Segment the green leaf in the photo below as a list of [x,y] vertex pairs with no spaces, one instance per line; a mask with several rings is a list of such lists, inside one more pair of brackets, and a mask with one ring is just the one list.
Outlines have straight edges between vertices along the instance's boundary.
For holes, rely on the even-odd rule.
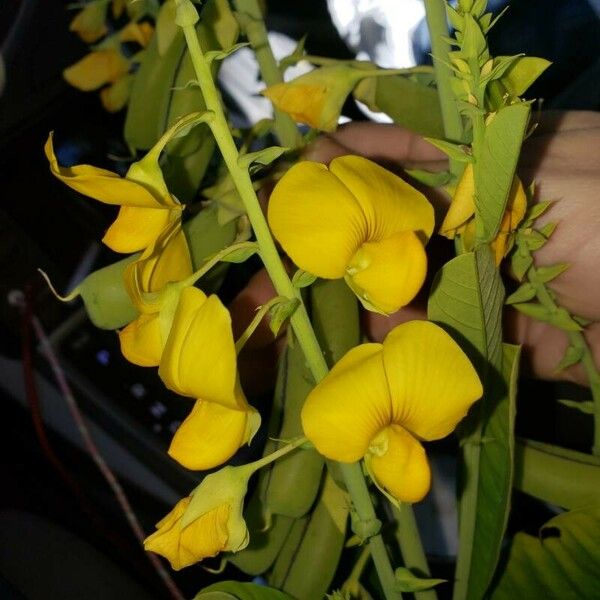
[[544,283],[550,282],[561,274],[568,269],[570,265],[566,263],[560,263],[555,265],[550,266],[538,267],[536,269],[536,279]]
[[522,142],[529,118],[530,108],[526,103],[518,103],[500,109],[486,128],[479,159],[474,165],[476,192],[475,203],[477,216],[481,226],[483,241],[491,241],[496,236],[505,211],[509,193],[511,189]]
[[549,503],[568,509],[584,507],[600,503],[600,458],[530,440],[519,440],[516,445],[515,458],[515,472],[514,485],[516,489]]
[[432,187],[441,187],[448,184],[452,179],[452,174],[448,171],[431,172],[419,169],[406,169],[405,172],[411,177],[420,183]]
[[[410,78],[401,76],[388,76],[364,79],[359,85],[374,86],[374,91],[371,95],[374,100],[374,108],[387,114],[397,124],[405,127],[421,135],[437,138],[444,137],[443,121],[437,92],[435,88],[418,83]],[[356,100],[363,101],[358,96]]]
[[539,234],[540,233],[547,239],[552,235],[556,228],[558,224],[559,223],[552,222],[548,223],[541,228],[539,230]]
[[558,402],[563,405],[576,410],[584,414],[589,415],[594,415],[594,404],[592,400],[584,401],[576,401],[568,399],[559,399]]
[[396,589],[401,592],[417,592],[431,589],[435,586],[448,581],[444,579],[424,578],[418,577],[411,572],[409,568],[401,567],[395,570]]
[[517,598],[544,598],[548,600],[587,599],[600,598],[600,543],[600,505],[562,513],[549,521],[541,529],[538,537],[523,533],[516,533],[509,550],[506,566],[491,596],[491,600],[513,600]]
[[514,439],[515,389],[519,351],[517,347],[501,344],[501,325],[503,298],[503,286],[489,250],[481,245],[475,252],[460,255],[444,265],[434,280],[428,306],[428,317],[443,326],[453,335],[475,365],[484,385],[484,397],[476,403],[461,426],[460,433],[463,449],[463,458],[459,499],[460,544],[457,564],[455,594],[456,599],[473,599],[482,597],[491,581],[498,559],[509,510]]
[[234,263],[238,264],[244,262],[259,251],[259,245],[255,242],[244,242],[233,245],[231,251],[221,258],[221,262]]
[[464,146],[443,140],[430,138],[424,138],[430,143],[438,148],[442,151],[452,160],[469,163],[473,161],[473,157],[465,152]]
[[265,586],[249,583],[244,583],[236,581],[222,581],[206,587],[195,596],[194,600],[294,600],[291,596],[279,590]]
[[[537,218],[543,214],[553,205],[553,201],[545,201],[534,204],[530,207],[527,212],[524,222],[524,227],[530,227]],[[532,196],[534,191],[531,191]]]
[[583,357],[584,353],[584,349],[581,347],[576,347],[569,345],[563,357],[557,366],[555,371],[560,371],[580,362]]
[[310,273],[299,268],[294,274],[292,280],[292,284],[297,288],[304,288],[309,286],[317,280],[317,276]]
[[525,282],[514,292],[509,296],[507,298],[505,302],[506,304],[510,304],[526,302],[532,299],[536,296],[536,289],[534,285],[529,282]]
[[277,336],[282,326],[293,314],[300,304],[300,301],[296,298],[292,298],[287,301],[278,303],[273,306],[269,312],[270,321],[269,322],[269,326],[274,336]]
[[246,42],[238,43],[226,49],[222,50],[213,50],[206,52],[204,56],[206,60],[209,64],[216,60],[222,60],[226,58],[240,49],[249,46],[250,44]]
[[261,150],[241,155],[238,160],[238,165],[242,168],[248,168],[250,169],[254,162],[259,165],[266,166],[270,164],[285,153],[288,149],[288,148],[277,146],[272,146]]
[[504,87],[513,97],[520,97],[552,63],[546,59],[527,56],[521,56],[514,62],[503,76],[501,80]]
[[533,258],[528,251],[524,251],[520,248],[519,248],[511,255],[511,268],[517,280],[522,281],[528,270],[533,264]]
[[552,325],[558,328],[568,331],[581,331],[582,327],[571,316],[566,309],[560,307],[553,311],[548,309],[540,304],[536,303],[517,303],[512,305],[521,313]]
[[292,53],[282,58],[279,63],[279,68],[282,73],[290,66],[292,66],[303,60],[305,53],[305,49],[304,49],[307,36],[305,35],[301,37]]

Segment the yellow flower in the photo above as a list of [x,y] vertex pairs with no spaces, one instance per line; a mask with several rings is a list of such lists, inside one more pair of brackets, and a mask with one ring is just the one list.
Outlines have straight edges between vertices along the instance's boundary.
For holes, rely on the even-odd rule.
[[164,136],[144,158],[132,165],[124,178],[111,171],[84,164],[67,167],[60,166],[55,155],[53,145],[52,132],[44,146],[52,174],[74,190],[104,203],[121,206],[118,216],[103,238],[103,242],[113,250],[124,253],[134,252],[149,247],[172,221],[179,219],[182,207],[179,203],[168,191],[158,164],[158,157],[165,144]]
[[178,220],[171,223],[146,250],[139,259],[128,266],[124,275],[125,286],[132,301],[140,315],[119,332],[121,351],[127,360],[140,366],[158,366],[164,346],[170,331],[181,288],[177,282],[184,280],[192,274],[192,264],[186,239],[181,228],[181,224]]
[[196,288],[189,287],[182,290],[172,322],[170,332],[163,351],[158,372],[168,388],[182,395],[198,399],[192,411],[176,432],[169,449],[169,455],[188,468],[198,470],[209,469],[225,462],[244,444],[250,442],[260,425],[260,414],[249,405],[241,388],[237,371],[237,358],[229,313],[216,295],[207,296]]
[[401,179],[373,162],[359,156],[343,156],[333,160],[328,168],[323,164],[307,161],[297,163],[280,180],[272,193],[268,210],[269,223],[275,236],[291,259],[302,269],[322,278],[331,279],[344,278],[366,308],[383,313],[392,313],[410,302],[418,292],[425,279],[427,262],[424,246],[434,227],[434,209],[423,195]]
[[157,524],[157,531],[146,539],[144,543],[145,549],[159,554],[167,558],[175,570],[191,565],[205,558],[214,556],[222,551],[238,552],[247,546],[249,539],[247,527],[243,518],[243,501],[247,491],[248,479],[255,470],[247,465],[241,467],[227,467],[205,477],[190,497],[180,500],[171,512]]
[[474,368],[460,348],[444,330],[431,322],[413,321],[398,326],[390,332],[382,344],[374,343],[360,345],[347,353],[309,395],[304,405],[301,416],[304,432],[322,455],[334,460],[348,463],[363,459],[374,481],[400,502],[417,502],[425,496],[430,486],[430,470],[425,452],[420,442],[440,439],[448,435],[465,415],[470,407],[482,395],[482,387]]
[[108,4],[105,0],[94,0],[88,4],[74,17],[69,26],[69,30],[76,33],[83,42],[90,44],[95,42],[106,34],[108,30],[106,24],[106,15]]
[[66,81],[74,87],[82,91],[93,91],[107,84],[113,84],[123,77],[129,72],[130,66],[130,62],[118,51],[112,48],[106,48],[91,52],[76,63],[67,68],[63,71],[63,75]]
[[294,120],[324,131],[332,131],[336,128],[345,100],[359,80],[367,76],[358,69],[345,65],[335,65],[316,69],[289,82],[276,84],[265,89],[262,94],[270,99],[276,108],[290,115]]
[[154,28],[150,23],[146,22],[139,23],[135,22],[129,22],[126,26],[121,29],[118,35],[119,42],[136,42],[144,48],[149,44],[154,32]]
[[[467,252],[473,248],[475,240],[475,204],[474,199],[475,193],[474,172],[472,164],[468,164],[465,168],[456,188],[452,202],[440,229],[440,234],[452,240],[456,235],[461,234],[464,247]],[[525,191],[519,178],[515,176],[512,187],[510,191],[506,210],[503,216],[497,237],[491,242],[491,247],[494,254],[496,265],[500,264],[502,260],[510,250],[512,246],[512,234],[524,217],[527,207],[527,199]]]

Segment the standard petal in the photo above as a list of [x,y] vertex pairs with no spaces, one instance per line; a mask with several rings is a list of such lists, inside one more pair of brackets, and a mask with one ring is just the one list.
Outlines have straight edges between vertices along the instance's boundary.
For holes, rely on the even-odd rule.
[[331,459],[343,462],[353,462],[359,460],[367,451],[372,440],[380,430],[389,424],[392,416],[390,399],[383,365],[381,344],[363,344],[352,349],[337,363],[331,371],[309,394],[304,404],[301,415],[302,424],[305,434],[321,454]]
[[161,333],[160,321],[158,314],[142,314],[118,333],[119,337],[121,352],[128,361],[139,366],[150,367],[159,365],[162,352],[163,340]]
[[208,299],[199,289],[189,287],[182,291],[165,347],[159,370],[159,374],[166,386],[179,394],[218,403],[230,409],[247,409],[247,403],[237,383],[237,359],[231,326],[231,319],[229,313],[218,298],[212,294]]
[[401,502],[414,503],[420,501],[426,495],[430,488],[431,476],[429,464],[423,447],[412,435],[400,426],[392,425],[384,430],[378,437],[379,446],[375,452],[369,452],[365,458],[368,470],[377,484]]
[[105,49],[92,52],[83,57],[80,61],[67,68],[63,71],[63,75],[66,81],[71,85],[82,91],[90,91],[95,90],[104,85],[109,83],[113,83],[128,73],[130,65],[128,60],[119,52],[111,49]]
[[413,231],[398,232],[390,237],[377,242],[368,242],[363,244],[350,263],[347,274],[346,280],[368,309],[387,314],[394,312],[412,301],[423,285],[427,270],[427,258],[423,244]]
[[412,321],[398,326],[389,333],[383,344],[383,359],[393,405],[393,422],[402,426],[421,439],[432,440],[443,438],[451,432],[465,415],[472,404],[481,397],[483,391],[478,375],[467,357],[454,340],[439,326],[427,321]]
[[161,208],[161,202],[155,198],[149,190],[141,184],[119,177],[116,173],[89,165],[78,165],[70,167],[61,167],[58,163],[53,147],[53,136],[51,132],[45,146],[45,151],[52,174],[73,189],[80,193],[107,204],[154,208]]
[[213,468],[222,464],[232,457],[239,448],[249,441],[248,419],[253,410],[233,410],[216,403],[197,400],[191,412],[177,430],[173,438],[168,452],[171,457],[187,468],[193,470],[205,470]]
[[151,245],[168,225],[170,216],[168,210],[160,208],[143,208],[127,206],[121,206],[117,218],[109,228],[102,240],[108,247],[117,252],[124,253],[132,253],[143,249]]
[[323,164],[307,161],[296,164],[286,173],[276,186],[269,201],[268,218],[273,233],[291,259],[301,268],[320,277],[334,279],[343,277],[347,264],[362,242],[366,240],[367,230],[365,218],[359,205],[347,188]]
[[434,224],[434,212],[432,206],[425,196],[399,177],[368,159],[358,156],[349,155],[336,158],[330,163],[330,169],[350,191],[360,204],[367,219],[369,231],[368,236],[369,241],[379,241],[401,231],[416,231],[424,242],[432,235]]
[[473,165],[469,163],[465,168],[456,188],[451,204],[440,228],[440,234],[452,240],[459,231],[475,213],[475,208],[474,199],[475,189]]

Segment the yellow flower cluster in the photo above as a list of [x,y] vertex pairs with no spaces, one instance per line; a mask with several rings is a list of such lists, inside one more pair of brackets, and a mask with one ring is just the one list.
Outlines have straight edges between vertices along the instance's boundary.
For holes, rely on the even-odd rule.
[[125,271],[125,286],[140,315],[119,332],[121,348],[126,359],[141,366],[157,367],[167,388],[196,400],[193,409],[174,435],[169,452],[174,459],[190,469],[209,469],[225,463],[244,443],[249,443],[260,425],[260,415],[248,403],[241,388],[237,372],[237,358],[229,313],[216,296],[207,297],[202,291],[193,287],[192,264],[186,239],[181,227],[182,206],[168,191],[158,163],[160,153],[166,144],[183,126],[199,121],[192,115],[173,126],[144,158],[131,166],[125,179],[115,173],[88,165],[61,167],[55,155],[51,135],[45,147],[52,174],[72,188],[102,202],[121,206],[118,216],[102,240],[117,252],[144,251]]

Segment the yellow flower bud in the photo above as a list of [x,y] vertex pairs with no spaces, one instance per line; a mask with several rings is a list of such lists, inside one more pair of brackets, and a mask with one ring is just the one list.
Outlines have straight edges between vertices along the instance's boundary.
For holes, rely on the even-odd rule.
[[91,44],[95,42],[106,34],[108,30],[106,24],[107,2],[104,0],[95,0],[86,5],[74,18],[69,25],[69,30],[76,33],[84,43]]

